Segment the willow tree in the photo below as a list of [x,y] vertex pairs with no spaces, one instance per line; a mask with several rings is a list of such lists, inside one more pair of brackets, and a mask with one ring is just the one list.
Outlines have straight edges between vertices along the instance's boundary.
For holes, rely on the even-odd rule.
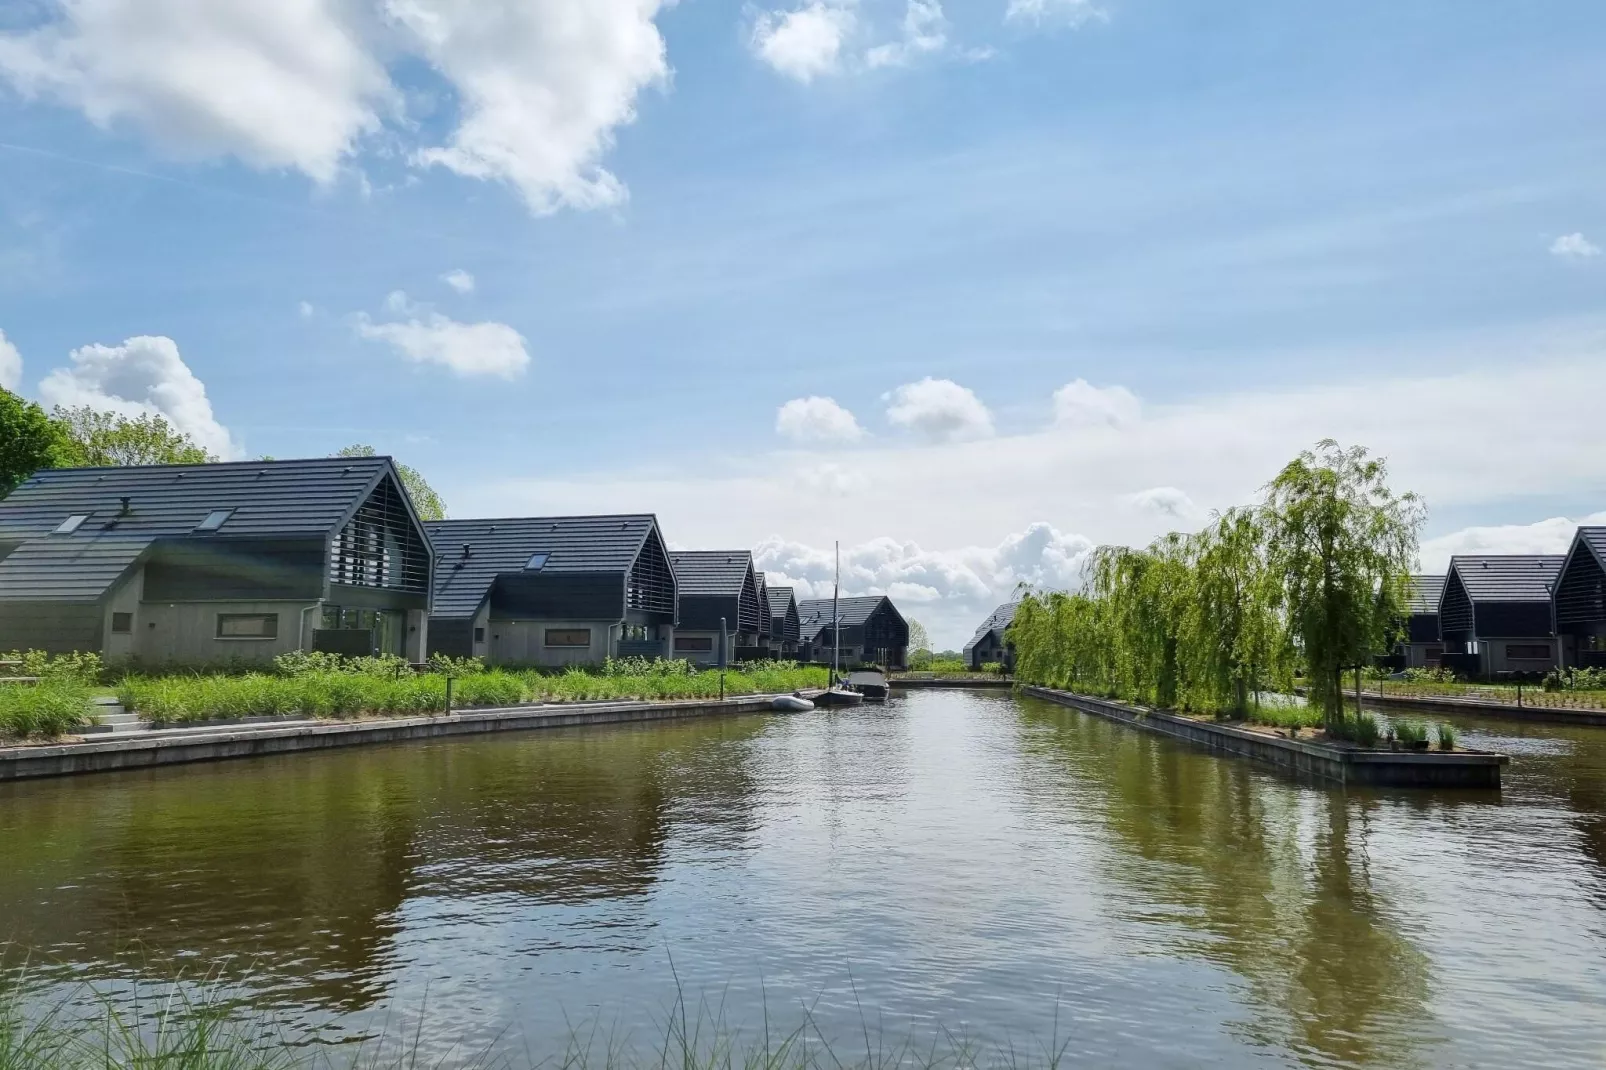
[[1179,655],[1184,683],[1183,702],[1191,708],[1245,715],[1251,694],[1270,682],[1280,682],[1284,645],[1278,612],[1278,586],[1267,557],[1266,534],[1259,512],[1236,508],[1226,512],[1188,541],[1192,591],[1181,607],[1179,625]]
[[1189,597],[1191,578],[1184,537],[1173,534],[1156,541],[1144,551],[1108,546],[1097,549],[1090,560],[1088,578],[1092,594],[1105,612],[1115,649],[1114,690],[1121,697],[1165,707],[1177,704],[1180,678],[1177,654],[1177,623],[1181,608]]
[[1395,495],[1387,485],[1387,463],[1358,446],[1345,450],[1329,438],[1288,464],[1267,486],[1263,511],[1269,562],[1280,585],[1286,625],[1306,664],[1310,700],[1321,709],[1329,727],[1343,723],[1342,672],[1346,667],[1362,665],[1384,647],[1391,631],[1404,612],[1410,570],[1416,559],[1424,509],[1414,494]]

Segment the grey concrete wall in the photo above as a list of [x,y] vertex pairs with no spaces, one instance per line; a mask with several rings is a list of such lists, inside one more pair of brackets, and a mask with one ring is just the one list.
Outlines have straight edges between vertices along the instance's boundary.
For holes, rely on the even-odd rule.
[[[137,640],[143,624],[139,610],[143,587],[144,571],[143,566],[134,571],[112,590],[105,605],[103,629],[104,641],[102,655],[109,662],[114,663],[127,660],[135,654]],[[126,634],[117,634],[112,631],[113,613],[129,612],[133,618],[131,631]]]
[[[612,654],[617,641],[618,624],[605,621],[547,620],[502,620],[492,618],[488,626],[488,658],[491,664],[556,666],[599,664]],[[589,629],[591,644],[585,647],[549,647],[544,644],[547,629]]]
[[[1558,645],[1556,639],[1511,639],[1495,638],[1480,640],[1480,650],[1484,652],[1484,665],[1490,674],[1510,672],[1547,672],[1558,665]],[[1515,659],[1508,655],[1508,647],[1513,645],[1522,646],[1548,645],[1550,656],[1545,659]]]
[[[235,661],[270,661],[273,657],[299,648],[303,613],[309,621],[306,641],[310,644],[310,628],[315,626],[318,603],[273,601],[254,602],[140,603],[137,613],[133,646],[135,656],[148,663],[202,664]],[[278,636],[273,639],[217,639],[218,614],[273,613],[278,615]]]

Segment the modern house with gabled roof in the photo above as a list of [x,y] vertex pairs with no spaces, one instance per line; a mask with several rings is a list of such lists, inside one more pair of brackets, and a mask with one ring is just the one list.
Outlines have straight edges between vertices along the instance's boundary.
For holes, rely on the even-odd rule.
[[1554,606],[1556,626],[1561,646],[1561,664],[1570,667],[1606,667],[1606,527],[1579,527],[1567,555],[1555,588]]
[[970,642],[963,648],[962,655],[968,667],[973,670],[980,670],[985,664],[1001,664],[1009,671],[1013,671],[1015,654],[1013,643],[1007,641],[1005,633],[1019,606],[1017,602],[999,606],[980,625]]
[[1565,559],[1562,555],[1468,555],[1452,557],[1439,605],[1439,628],[1445,644],[1445,664],[1460,664],[1477,675],[1487,677],[1507,673],[1548,671],[1557,664],[1558,645],[1556,637],[1553,602],[1554,590]]
[[779,658],[792,659],[798,655],[800,639],[800,620],[796,598],[792,587],[766,586],[767,606],[770,619],[770,648],[774,656]]
[[426,643],[432,549],[389,457],[378,457],[42,470],[0,502],[0,650],[93,651],[114,662],[130,659],[152,666],[264,661],[298,648],[354,654],[390,653],[421,661]]
[[801,655],[810,661],[828,664],[832,661],[834,644],[840,642],[839,664],[843,669],[867,663],[878,665],[890,670],[906,668],[910,627],[885,594],[802,601],[799,605]]
[[1401,668],[1438,668],[1445,648],[1440,629],[1439,609],[1446,579],[1445,575],[1411,575],[1407,603],[1408,615],[1402,623],[1403,634],[1396,646],[1396,660],[1392,663]]
[[600,663],[610,657],[667,657],[674,634],[678,590],[675,573],[653,514],[436,521],[426,525],[437,552],[430,638],[431,654],[482,657],[492,664],[553,666]]
[[669,555],[679,583],[679,620],[673,640],[673,656],[700,664],[715,664],[718,660],[722,618],[730,639],[729,661],[735,662],[739,651],[756,650],[761,632],[769,622],[759,598],[757,575],[751,551],[674,551]]
[[768,611],[767,580],[764,572],[755,570],[755,577],[759,608],[760,623],[755,647],[737,651],[738,660],[761,660],[775,656],[771,649],[771,620]]

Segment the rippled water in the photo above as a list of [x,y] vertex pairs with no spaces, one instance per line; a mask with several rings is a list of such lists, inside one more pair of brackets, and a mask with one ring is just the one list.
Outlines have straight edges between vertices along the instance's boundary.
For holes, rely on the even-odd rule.
[[1094,1065],[1601,1066],[1606,1059],[1606,730],[1458,720],[1464,742],[1511,752],[1504,793],[1394,793],[1317,788],[1037,701],[978,693],[918,692],[878,709],[489,737],[0,786],[0,930],[42,1001],[83,980],[105,988],[209,975],[308,1034],[333,1041],[422,1013],[427,1043],[515,1043],[542,1054],[588,1023],[650,1044],[677,992],[713,1005],[737,1028],[810,1016],[823,1033],[857,1036],[863,1019],[907,1035],[945,1029],[1028,1052],[1056,1043]]

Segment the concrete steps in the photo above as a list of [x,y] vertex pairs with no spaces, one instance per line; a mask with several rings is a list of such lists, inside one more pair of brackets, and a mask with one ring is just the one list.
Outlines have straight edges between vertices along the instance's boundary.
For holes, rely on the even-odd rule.
[[127,711],[113,699],[100,699],[95,702],[95,713],[99,723],[85,728],[82,734],[117,734],[142,731],[148,728],[148,722],[142,721],[137,714]]

